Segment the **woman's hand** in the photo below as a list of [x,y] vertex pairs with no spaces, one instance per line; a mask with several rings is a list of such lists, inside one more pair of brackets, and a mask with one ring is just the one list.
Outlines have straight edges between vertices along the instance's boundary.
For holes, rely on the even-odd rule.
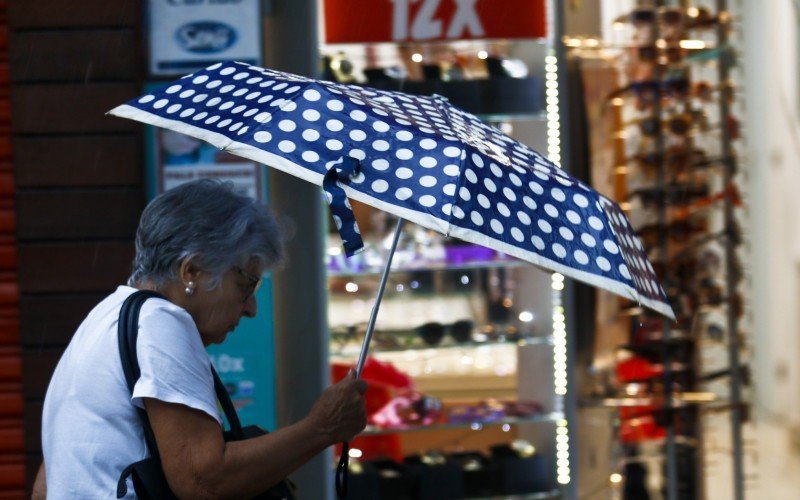
[[333,443],[348,441],[363,430],[367,424],[366,404],[364,395],[368,386],[366,382],[356,378],[352,370],[349,375],[339,382],[325,390],[310,411],[308,418],[315,427],[320,431]]

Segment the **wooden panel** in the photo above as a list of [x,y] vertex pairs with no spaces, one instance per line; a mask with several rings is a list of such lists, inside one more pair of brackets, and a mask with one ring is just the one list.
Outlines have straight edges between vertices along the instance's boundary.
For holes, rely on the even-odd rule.
[[[12,391],[7,392],[3,391],[0,395],[0,418],[7,419],[12,417],[16,417],[18,418],[23,416],[23,401],[21,393]],[[9,388],[14,388],[17,392],[22,385],[14,386],[7,384],[3,384]]]
[[133,80],[137,78],[138,52],[138,40],[135,32],[131,29],[119,30],[46,32],[22,32],[11,35],[9,56],[10,60],[11,80],[15,82],[34,81],[73,81],[90,82],[100,80]]
[[118,136],[44,137],[16,137],[13,142],[16,183],[18,187],[76,186],[141,185],[143,180],[141,164],[142,159],[140,134]]
[[0,454],[5,455],[10,453],[21,454],[24,450],[24,440],[23,423],[19,418],[13,419],[4,419],[0,420]]
[[137,85],[133,83],[98,83],[94,84],[21,84],[12,86],[11,103],[12,101],[13,132],[19,134],[78,133],[107,132],[128,132],[140,130],[141,126],[131,120],[122,119],[104,115],[110,109],[135,97],[140,93]]
[[29,453],[39,453],[42,451],[41,446],[41,430],[43,403],[40,401],[28,401],[24,407],[24,420],[26,424],[24,437],[25,447],[25,451]]
[[22,355],[22,365],[25,375],[23,382],[23,396],[27,399],[43,400],[52,374],[63,352],[62,348],[50,348],[52,349],[26,350]]
[[9,26],[14,29],[25,28],[68,27],[104,27],[131,26],[139,24],[141,16],[141,0],[71,0],[65,4],[64,0],[7,0],[8,8]]
[[104,298],[105,294],[96,294],[53,296],[44,296],[28,295],[21,298],[20,305],[20,319],[23,326],[21,333],[23,347],[36,349],[45,347],[66,345],[82,321],[95,305]]
[[4,384],[10,384],[19,383],[22,379],[22,374],[21,349],[16,346],[0,346],[0,381]]
[[133,241],[126,242],[71,243],[33,244],[19,244],[19,280],[20,288],[23,293],[71,292],[110,292],[120,284],[125,282],[130,273],[134,252]]
[[129,189],[103,190],[47,191],[19,192],[17,196],[17,235],[20,241],[40,239],[116,238],[134,238],[139,216],[144,206],[144,196],[139,190]]
[[24,455],[20,453],[18,454],[10,454],[4,455],[6,461],[0,464],[0,487],[3,491],[3,498],[12,499],[26,498],[24,481],[25,477],[25,466]]

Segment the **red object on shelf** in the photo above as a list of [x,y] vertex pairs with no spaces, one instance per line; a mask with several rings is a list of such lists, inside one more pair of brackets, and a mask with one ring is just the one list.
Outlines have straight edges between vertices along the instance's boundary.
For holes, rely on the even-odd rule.
[[[362,378],[370,385],[365,395],[368,416],[374,414],[391,401],[396,391],[413,389],[413,383],[411,377],[397,369],[391,364],[378,361],[368,356],[362,372]],[[390,458],[396,461],[402,461],[403,455],[400,437],[394,433],[384,435],[359,437],[350,442],[350,449],[359,449],[362,453],[361,460],[370,460],[382,458]],[[334,362],[331,366],[331,375],[334,382],[342,380],[355,365]],[[341,445],[337,445],[335,452],[338,456],[341,452]]]
[[658,425],[652,415],[644,415],[639,417],[622,421],[620,427],[620,437],[622,442],[626,444],[634,444],[649,440],[662,439],[666,437],[666,431],[664,427]]
[[659,377],[663,375],[663,366],[658,364],[651,363],[644,358],[637,356],[633,356],[625,360],[617,363],[616,368],[617,378],[620,383],[624,383],[647,380],[655,377]]

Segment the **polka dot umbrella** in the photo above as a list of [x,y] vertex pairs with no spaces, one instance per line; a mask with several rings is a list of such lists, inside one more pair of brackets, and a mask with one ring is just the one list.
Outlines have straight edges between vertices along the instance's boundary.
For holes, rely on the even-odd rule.
[[112,110],[111,114],[177,131],[204,140],[231,153],[257,161],[324,187],[348,256],[359,251],[363,246],[347,198],[355,199],[441,233],[479,244],[612,292],[675,319],[642,245],[619,206],[562,170],[536,152],[439,97],[416,96],[316,80],[235,62],[218,63]]
[[[399,219],[357,366],[357,376],[361,374],[391,263],[404,220],[474,243],[479,244],[626,297],[673,319],[674,315],[641,244],[619,206],[572,177],[533,150],[448,103],[440,96],[422,97],[315,80],[235,62],[216,64],[112,110],[111,114],[174,130],[206,141],[233,154],[254,160],[323,186],[348,257],[364,248],[348,197],[397,215]],[[337,492],[346,491],[347,446],[345,442],[337,476]]]

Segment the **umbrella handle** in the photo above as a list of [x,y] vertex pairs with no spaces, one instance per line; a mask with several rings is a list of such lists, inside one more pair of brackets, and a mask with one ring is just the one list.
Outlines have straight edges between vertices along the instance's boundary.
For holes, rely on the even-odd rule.
[[398,218],[393,240],[384,269],[374,305],[372,309],[364,340],[357,364],[356,373],[356,378],[360,378],[365,363],[375,324],[378,312],[389,273],[393,257],[400,238],[404,222],[404,218]]
[[[404,219],[398,218],[392,244],[387,259],[377,294],[376,300],[372,310],[365,337],[359,357],[355,377],[360,378],[364,366],[370,343],[377,315],[390,270],[392,261],[402,230]],[[347,484],[349,468],[349,442],[344,442],[342,448],[340,459],[336,470],[335,479],[336,490],[338,498],[342,499],[346,498],[347,492]]]

